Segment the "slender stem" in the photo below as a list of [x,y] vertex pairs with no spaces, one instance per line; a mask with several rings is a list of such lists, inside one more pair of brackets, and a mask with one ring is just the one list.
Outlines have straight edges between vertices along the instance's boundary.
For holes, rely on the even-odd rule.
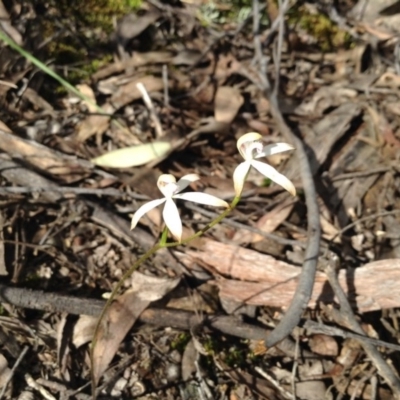
[[201,236],[206,232],[217,224],[225,218],[236,206],[240,200],[241,198],[240,196],[236,196],[233,200],[228,209],[225,210],[221,215],[217,217],[203,228],[196,233],[191,236],[180,242],[176,242],[166,243],[164,247],[170,248],[171,247],[175,247],[179,245],[183,245],[188,243],[194,239],[199,237]]
[[162,235],[160,241],[160,245],[161,247],[165,247],[167,241],[168,233],[168,229],[169,228],[165,227],[162,233]]
[[109,307],[126,279],[131,276],[134,271],[145,261],[152,255],[156,252],[163,247],[160,243],[154,246],[137,260],[123,275],[115,287],[112,291],[103,308],[97,321],[93,336],[90,352],[90,357],[92,368],[91,367],[92,391],[93,395],[95,394],[96,386],[94,371],[93,367],[95,362],[94,357],[94,352],[96,345],[101,323],[106,312]]
[[240,200],[240,196],[236,196],[233,200],[228,209],[226,210],[203,228],[195,234],[184,240],[185,241],[167,243],[168,228],[164,229],[159,243],[154,246],[136,261],[123,275],[111,293],[97,321],[93,336],[90,352],[90,357],[92,368],[91,367],[92,377],[92,393],[95,399],[96,383],[94,373],[94,369],[93,367],[95,362],[94,353],[101,324],[107,310],[121,288],[125,280],[132,275],[132,274],[140,265],[161,248],[170,248],[189,243],[192,240],[203,235],[207,231],[224,219],[236,206]]

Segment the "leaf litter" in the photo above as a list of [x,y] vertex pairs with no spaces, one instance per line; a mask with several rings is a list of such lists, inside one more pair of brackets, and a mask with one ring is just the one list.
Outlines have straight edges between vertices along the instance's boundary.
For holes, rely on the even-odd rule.
[[[248,11],[260,5],[254,0],[248,6],[231,4],[160,3],[152,0],[120,18],[109,38],[68,16],[75,29],[67,34],[83,47],[88,38],[96,38],[82,65],[104,56],[108,61],[77,86],[90,99],[90,103],[57,89],[53,80],[39,71],[33,74],[31,64],[8,46],[1,44],[0,183],[1,223],[0,264],[5,286],[23,289],[21,297],[2,297],[1,378],[5,398],[23,398],[29,390],[65,399],[90,399],[89,343],[96,318],[94,303],[111,290],[132,263],[158,240],[160,228],[154,215],[131,232],[128,225],[133,213],[145,202],[158,196],[155,183],[161,172],[180,177],[193,172],[205,177],[194,188],[228,200],[233,197],[231,178],[240,160],[235,141],[245,133],[258,130],[269,143],[283,141],[279,123],[272,117],[270,100],[257,85],[261,70],[275,83],[276,51],[280,51],[279,107],[290,127],[304,142],[317,191],[323,237],[313,294],[299,326],[275,348],[266,349],[261,341],[281,320],[295,293],[307,239],[307,212],[296,154],[269,161],[295,184],[299,194],[293,201],[280,187],[251,174],[244,187],[243,199],[232,215],[190,245],[160,252],[143,265],[109,308],[97,338],[94,375],[99,386],[98,398],[218,398],[220,392],[229,398],[320,399],[324,398],[399,399],[397,384],[381,376],[382,366],[366,352],[363,341],[340,318],[343,309],[324,270],[334,255],[338,262],[338,279],[366,334],[388,363],[399,369],[396,346],[398,341],[400,299],[397,292],[400,251],[399,154],[400,134],[399,107],[398,16],[392,1],[343,1],[336,4],[291,1],[282,46],[277,48],[279,9],[272,3],[260,11],[260,30],[254,33]],[[23,9],[15,2],[0,3],[3,30],[24,48],[31,39],[24,26],[29,18],[39,31],[46,23],[36,8]],[[213,217],[215,211],[179,204],[185,230],[198,231]],[[35,48],[41,41],[33,42],[30,51],[52,60],[51,46]],[[71,79],[74,66],[63,58],[65,79]],[[64,297],[81,300],[78,312]],[[137,85],[144,85],[151,103],[145,100]],[[64,42],[66,33],[56,25],[51,25]],[[38,303],[47,293],[54,297],[43,306]],[[260,40],[266,60],[256,54]],[[59,11],[50,0],[47,5],[55,14]],[[177,329],[190,319],[187,330]],[[231,318],[228,327],[220,317]]]

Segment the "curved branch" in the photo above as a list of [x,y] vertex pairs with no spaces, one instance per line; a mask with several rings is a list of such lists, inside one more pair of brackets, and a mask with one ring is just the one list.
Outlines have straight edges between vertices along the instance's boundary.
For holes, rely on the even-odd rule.
[[267,347],[272,347],[289,335],[298,324],[305,309],[311,297],[312,291],[314,284],[319,252],[321,232],[319,218],[319,213],[316,190],[310,166],[304,145],[300,139],[294,135],[284,120],[276,102],[275,98],[271,95],[270,100],[271,113],[280,131],[288,141],[293,143],[296,148],[296,154],[298,158],[300,172],[304,189],[307,209],[308,237],[307,246],[305,252],[305,257],[297,288],[291,303],[286,313],[275,329],[271,332],[265,342]]

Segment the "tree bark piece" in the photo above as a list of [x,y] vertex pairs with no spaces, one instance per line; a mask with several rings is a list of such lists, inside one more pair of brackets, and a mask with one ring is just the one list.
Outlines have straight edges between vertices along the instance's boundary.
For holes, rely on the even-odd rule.
[[[290,303],[296,288],[301,268],[277,260],[270,256],[248,249],[207,239],[203,239],[198,250],[188,250],[179,256],[181,261],[189,268],[193,268],[194,261],[216,274],[222,277],[214,282],[220,290],[220,297],[227,299],[254,305],[271,306],[286,309]],[[341,270],[339,274],[339,281],[354,309],[360,312],[365,312],[388,308],[400,307],[400,292],[397,288],[400,277],[400,259],[390,259],[371,262],[357,269]],[[334,295],[331,289],[325,273],[317,272],[312,296],[308,306],[313,309],[319,301],[326,303],[334,303]]]

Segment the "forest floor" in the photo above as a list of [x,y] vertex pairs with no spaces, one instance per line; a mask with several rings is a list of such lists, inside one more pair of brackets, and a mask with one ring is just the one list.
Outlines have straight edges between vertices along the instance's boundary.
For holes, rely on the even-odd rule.
[[[0,3],[1,28],[0,73],[0,399],[189,399],[316,399],[400,399],[400,289],[400,3],[392,1],[286,1],[272,2],[130,1],[69,2],[7,0]],[[253,168],[248,175],[239,203],[216,226],[208,227],[225,210],[180,200],[176,201],[183,226],[183,240],[201,230],[203,235],[183,245],[171,246],[174,237],[164,237],[167,244],[138,265],[134,263],[160,241],[164,227],[162,206],[149,211],[131,231],[131,219],[138,208],[150,200],[163,198],[157,184],[160,174],[171,174],[178,179],[192,173],[200,176],[188,189],[219,197],[230,204],[235,196],[233,173],[242,160],[236,141],[248,132],[259,132],[265,145],[286,142],[295,149],[260,159],[287,177],[297,189],[294,197],[277,183],[279,175],[263,176]]]

